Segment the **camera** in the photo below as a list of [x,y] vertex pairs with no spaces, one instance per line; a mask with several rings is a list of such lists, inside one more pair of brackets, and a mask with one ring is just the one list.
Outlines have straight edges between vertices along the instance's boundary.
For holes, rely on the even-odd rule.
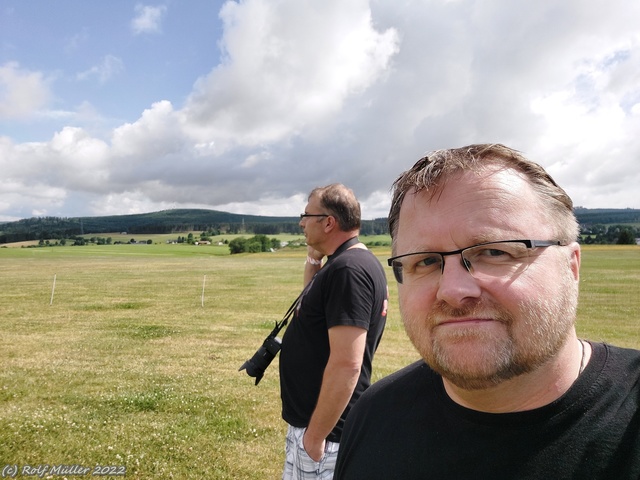
[[302,297],[304,291],[296,299],[289,308],[281,321],[275,323],[275,327],[265,339],[262,345],[250,359],[244,362],[239,371],[246,369],[247,374],[251,377],[256,377],[255,384],[257,386],[263,376],[265,371],[275,357],[281,349],[281,339],[276,336],[284,326],[285,327],[294,314],[294,312]]
[[255,384],[257,386],[263,376],[265,371],[280,350],[281,348],[281,340],[272,332],[264,341],[262,345],[250,359],[244,362],[239,371],[246,369],[247,374],[251,377],[256,377]]

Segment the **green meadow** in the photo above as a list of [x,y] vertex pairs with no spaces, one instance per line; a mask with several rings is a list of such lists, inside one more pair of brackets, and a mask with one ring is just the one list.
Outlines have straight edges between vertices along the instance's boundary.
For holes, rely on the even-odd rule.
[[[280,417],[277,357],[258,386],[238,367],[253,354],[299,292],[306,249],[284,249],[273,253],[230,255],[226,246],[154,245],[120,245],[43,248],[0,248],[0,468],[49,465],[124,466],[128,478],[276,479],[281,475],[285,427]],[[596,246],[584,248],[578,328],[581,337],[640,349],[640,246]],[[391,272],[386,265],[391,297],[388,325],[374,364],[374,381],[418,359],[402,329]],[[372,249],[382,262],[390,254],[389,247]]]

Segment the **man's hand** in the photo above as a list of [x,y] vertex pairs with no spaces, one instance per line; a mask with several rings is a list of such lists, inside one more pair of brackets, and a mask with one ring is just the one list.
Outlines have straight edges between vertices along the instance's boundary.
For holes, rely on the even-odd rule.
[[317,462],[321,460],[324,453],[325,444],[325,440],[323,438],[320,442],[314,441],[308,437],[306,430],[303,437],[303,446],[310,458]]
[[308,245],[308,252],[307,250],[308,257],[318,261],[320,261],[324,258],[324,254],[316,250],[312,247]]
[[310,283],[314,276],[319,270],[322,267],[321,262],[324,257],[322,253],[309,246],[308,247],[308,256],[307,260],[305,264],[305,268],[303,278],[303,286],[307,287],[306,286]]

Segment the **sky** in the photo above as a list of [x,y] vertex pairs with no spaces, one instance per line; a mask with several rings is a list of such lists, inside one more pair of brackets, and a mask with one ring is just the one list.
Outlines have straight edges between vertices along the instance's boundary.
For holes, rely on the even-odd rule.
[[299,0],[162,0],[149,2],[65,0],[2,0],[0,7],[0,222],[43,216],[70,217],[120,215],[180,208],[205,208],[252,215],[296,216],[304,210],[310,189],[338,181],[351,187],[360,199],[364,219],[387,217],[392,181],[429,151],[478,143],[503,143],[544,166],[573,199],[575,205],[590,208],[640,208],[640,3],[636,0]]

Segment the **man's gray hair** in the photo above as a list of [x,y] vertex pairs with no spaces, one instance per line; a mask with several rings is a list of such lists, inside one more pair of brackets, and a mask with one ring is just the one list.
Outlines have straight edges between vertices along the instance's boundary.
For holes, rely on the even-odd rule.
[[318,198],[322,207],[335,218],[341,230],[348,232],[360,229],[361,223],[361,210],[360,205],[353,191],[342,184],[337,183],[316,188],[309,194],[309,200],[313,197]]

